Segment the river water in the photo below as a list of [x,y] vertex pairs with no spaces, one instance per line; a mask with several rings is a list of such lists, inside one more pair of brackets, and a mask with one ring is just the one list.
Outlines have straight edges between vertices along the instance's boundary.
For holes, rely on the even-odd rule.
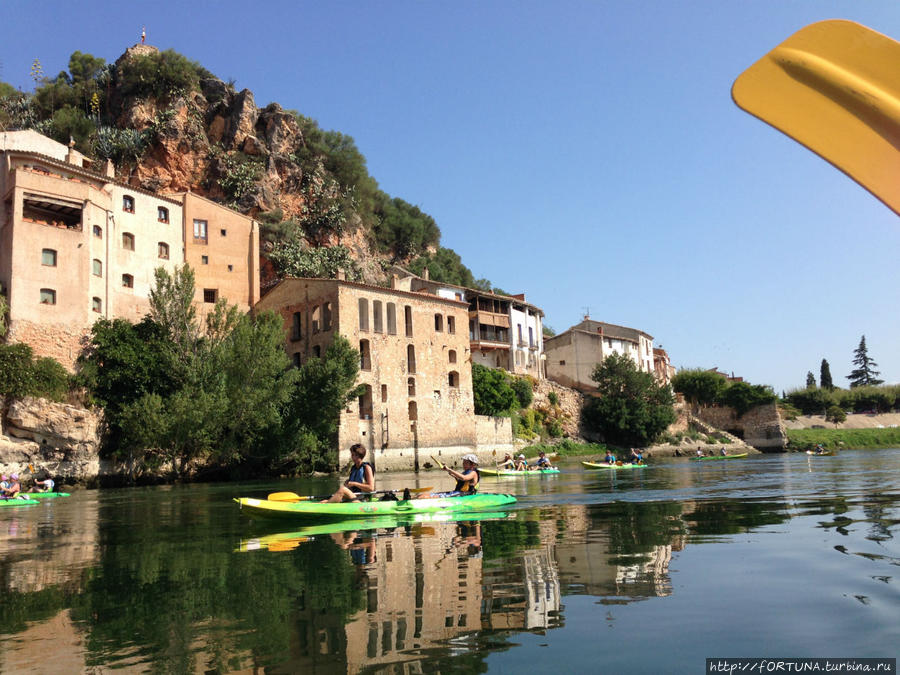
[[[305,494],[331,491],[336,479],[318,479],[86,491],[30,507],[0,509],[0,672],[292,673],[577,672],[703,672],[706,657],[897,657],[900,643],[900,449],[841,452],[838,456],[770,455],[723,461],[661,460],[642,470],[585,471],[578,460],[568,460],[558,476],[482,480],[482,491],[510,492],[520,499],[509,511],[466,522],[418,522],[368,531],[318,532],[286,522],[251,521],[231,498],[286,490]],[[381,487],[450,485],[445,473],[378,475]]]

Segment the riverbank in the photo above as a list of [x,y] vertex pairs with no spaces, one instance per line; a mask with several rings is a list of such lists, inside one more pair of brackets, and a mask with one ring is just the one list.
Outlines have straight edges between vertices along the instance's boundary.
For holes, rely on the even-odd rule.
[[804,451],[820,444],[827,449],[837,450],[844,449],[871,449],[900,447],[900,426],[891,428],[863,428],[829,429],[818,428],[802,429],[788,429],[789,451]]
[[[685,440],[682,444],[662,444],[640,449],[645,459],[650,459],[664,457],[694,457],[698,448],[702,450],[704,454],[718,454],[723,446],[728,454],[764,454],[749,445],[732,443],[724,444],[722,442],[712,443]],[[534,445],[521,449],[529,461],[535,458],[540,450],[544,450],[548,456],[556,455],[562,458],[573,457],[602,457],[609,448],[618,458],[627,457],[630,449],[610,446],[600,443],[578,443],[571,441],[565,441],[556,445]]]

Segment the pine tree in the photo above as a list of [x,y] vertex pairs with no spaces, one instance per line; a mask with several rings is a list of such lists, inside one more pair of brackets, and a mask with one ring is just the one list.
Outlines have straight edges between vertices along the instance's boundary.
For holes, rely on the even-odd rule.
[[816,388],[816,381],[814,376],[812,372],[808,371],[806,378],[806,389]]
[[881,373],[876,370],[877,364],[868,356],[866,344],[864,335],[862,335],[859,345],[854,352],[853,364],[857,367],[847,377],[850,381],[850,387],[853,388],[861,386],[875,386],[883,383],[883,381],[875,377]]
[[833,381],[831,376],[829,363],[823,357],[820,368],[820,386],[825,389],[832,390],[834,389]]

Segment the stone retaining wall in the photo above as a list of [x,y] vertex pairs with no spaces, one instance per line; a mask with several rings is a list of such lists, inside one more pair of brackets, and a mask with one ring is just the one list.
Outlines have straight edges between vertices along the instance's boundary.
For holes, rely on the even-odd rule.
[[716,428],[726,431],[738,437],[752,447],[766,451],[782,451],[786,448],[787,440],[784,424],[775,404],[773,403],[756,407],[739,417],[732,408],[724,406],[705,406],[698,409],[695,416]]

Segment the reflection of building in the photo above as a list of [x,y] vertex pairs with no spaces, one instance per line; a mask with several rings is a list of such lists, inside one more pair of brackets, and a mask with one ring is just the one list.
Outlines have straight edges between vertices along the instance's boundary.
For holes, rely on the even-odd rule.
[[[582,322],[555,336],[546,338],[544,342],[546,357],[546,373],[548,378],[566,386],[583,391],[594,391],[596,386],[591,377],[596,365],[612,354],[622,354],[633,360],[638,369],[643,372],[656,373],[653,337],[639,330],[591,320],[587,315]],[[664,363],[660,363],[660,372],[669,373]]]
[[548,629],[559,625],[559,612],[561,604],[560,587],[556,564],[547,548],[523,552],[521,567],[502,570],[492,570],[485,578],[485,596],[482,613],[483,626],[496,630],[503,629]]

